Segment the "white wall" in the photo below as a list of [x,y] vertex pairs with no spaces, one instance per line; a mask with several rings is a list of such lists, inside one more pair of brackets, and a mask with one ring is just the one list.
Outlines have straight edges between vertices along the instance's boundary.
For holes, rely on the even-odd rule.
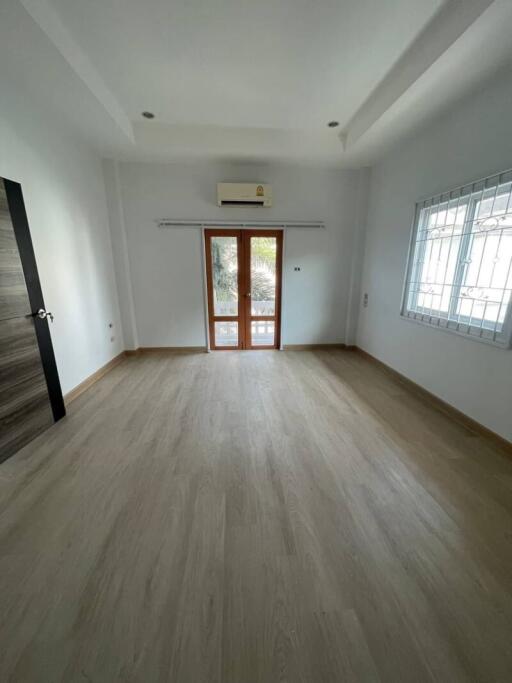
[[[158,228],[154,220],[160,218],[259,220],[324,220],[327,229],[288,229],[286,233],[283,273],[282,343],[287,344],[332,343],[344,342],[350,284],[353,238],[360,214],[360,185],[367,178],[361,171],[336,171],[316,168],[202,163],[163,165],[158,164],[124,163],[118,167],[132,281],[135,315],[140,346],[200,346],[205,344],[205,319],[203,285],[201,232],[195,228]],[[274,205],[271,209],[220,208],[216,206],[216,183],[222,181],[252,181],[269,183],[273,185]]]
[[473,418],[512,441],[512,350],[505,350],[402,320],[399,316],[402,287],[415,202],[420,198],[444,191],[495,172],[512,167],[512,138],[510,131],[512,116],[512,75],[510,71],[497,75],[492,81],[390,153],[372,170],[370,201],[361,292],[369,293],[369,306],[360,310],[358,337],[359,346]]
[[[3,80],[0,113],[0,175],[21,183],[46,307],[54,313],[55,321],[50,327],[62,389],[66,393],[120,352],[124,347],[114,278],[104,183],[100,158],[92,150],[73,139],[63,130],[56,130],[44,111],[39,110],[33,100],[27,101],[20,93]],[[111,321],[115,325],[112,331],[108,326]]]
[[118,164],[110,160],[103,160],[103,166],[105,187],[107,194],[107,203],[109,219],[115,277],[119,294],[119,306],[125,349],[137,349],[139,345],[133,300],[132,277],[129,258],[126,233],[124,209],[121,196]]

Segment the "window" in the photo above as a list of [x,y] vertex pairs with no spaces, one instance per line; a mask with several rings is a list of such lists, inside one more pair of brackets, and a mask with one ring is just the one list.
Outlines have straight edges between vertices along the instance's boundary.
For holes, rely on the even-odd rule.
[[401,313],[403,317],[502,346],[510,347],[512,316],[512,170],[497,176],[493,176],[417,204]]

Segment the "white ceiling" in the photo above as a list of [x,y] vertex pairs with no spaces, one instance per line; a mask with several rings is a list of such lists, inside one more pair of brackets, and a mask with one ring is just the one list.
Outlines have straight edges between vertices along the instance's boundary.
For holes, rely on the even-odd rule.
[[[97,144],[104,154],[126,159],[167,160],[194,158],[290,161],[344,166],[370,163],[389,141],[473,85],[509,58],[512,52],[507,35],[512,24],[511,0],[283,0],[86,0],[15,0],[8,9],[3,3],[0,18],[0,63],[9,68],[11,78],[39,97]],[[487,48],[478,60],[478,69],[467,68],[473,45],[485,36]],[[156,119],[150,122],[140,118],[143,110],[154,111]],[[340,121],[340,129],[328,130],[325,123],[332,119]]]
[[159,121],[174,124],[286,129],[323,127],[328,120],[335,118],[345,124],[443,0],[187,0],[108,0],[88,1],[50,0],[63,20],[114,92],[132,120],[136,120],[144,108],[154,111]]

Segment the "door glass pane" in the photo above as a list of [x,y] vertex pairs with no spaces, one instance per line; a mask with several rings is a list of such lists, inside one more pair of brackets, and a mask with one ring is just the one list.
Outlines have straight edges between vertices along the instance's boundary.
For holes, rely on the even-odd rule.
[[238,346],[238,321],[215,321],[215,346],[234,347]]
[[251,341],[253,346],[274,346],[274,335],[275,325],[274,321],[259,321],[251,321]]
[[216,236],[211,238],[212,277],[213,283],[214,315],[219,316],[238,316],[238,252],[237,237],[233,236]]
[[276,269],[277,241],[276,237],[251,237],[250,251],[251,257],[250,271],[251,291],[251,314],[257,316],[270,316],[275,315],[276,281]]

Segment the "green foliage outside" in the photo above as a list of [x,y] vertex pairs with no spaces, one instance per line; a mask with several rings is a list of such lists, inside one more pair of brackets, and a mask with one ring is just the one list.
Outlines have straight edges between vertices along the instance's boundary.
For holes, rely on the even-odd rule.
[[[217,301],[235,301],[237,292],[237,241],[235,237],[229,238],[212,238],[212,257],[214,286]],[[275,272],[276,242],[274,238],[266,237],[259,237],[251,241],[252,261],[251,276],[252,292],[253,301],[264,301],[273,299],[275,291]]]

